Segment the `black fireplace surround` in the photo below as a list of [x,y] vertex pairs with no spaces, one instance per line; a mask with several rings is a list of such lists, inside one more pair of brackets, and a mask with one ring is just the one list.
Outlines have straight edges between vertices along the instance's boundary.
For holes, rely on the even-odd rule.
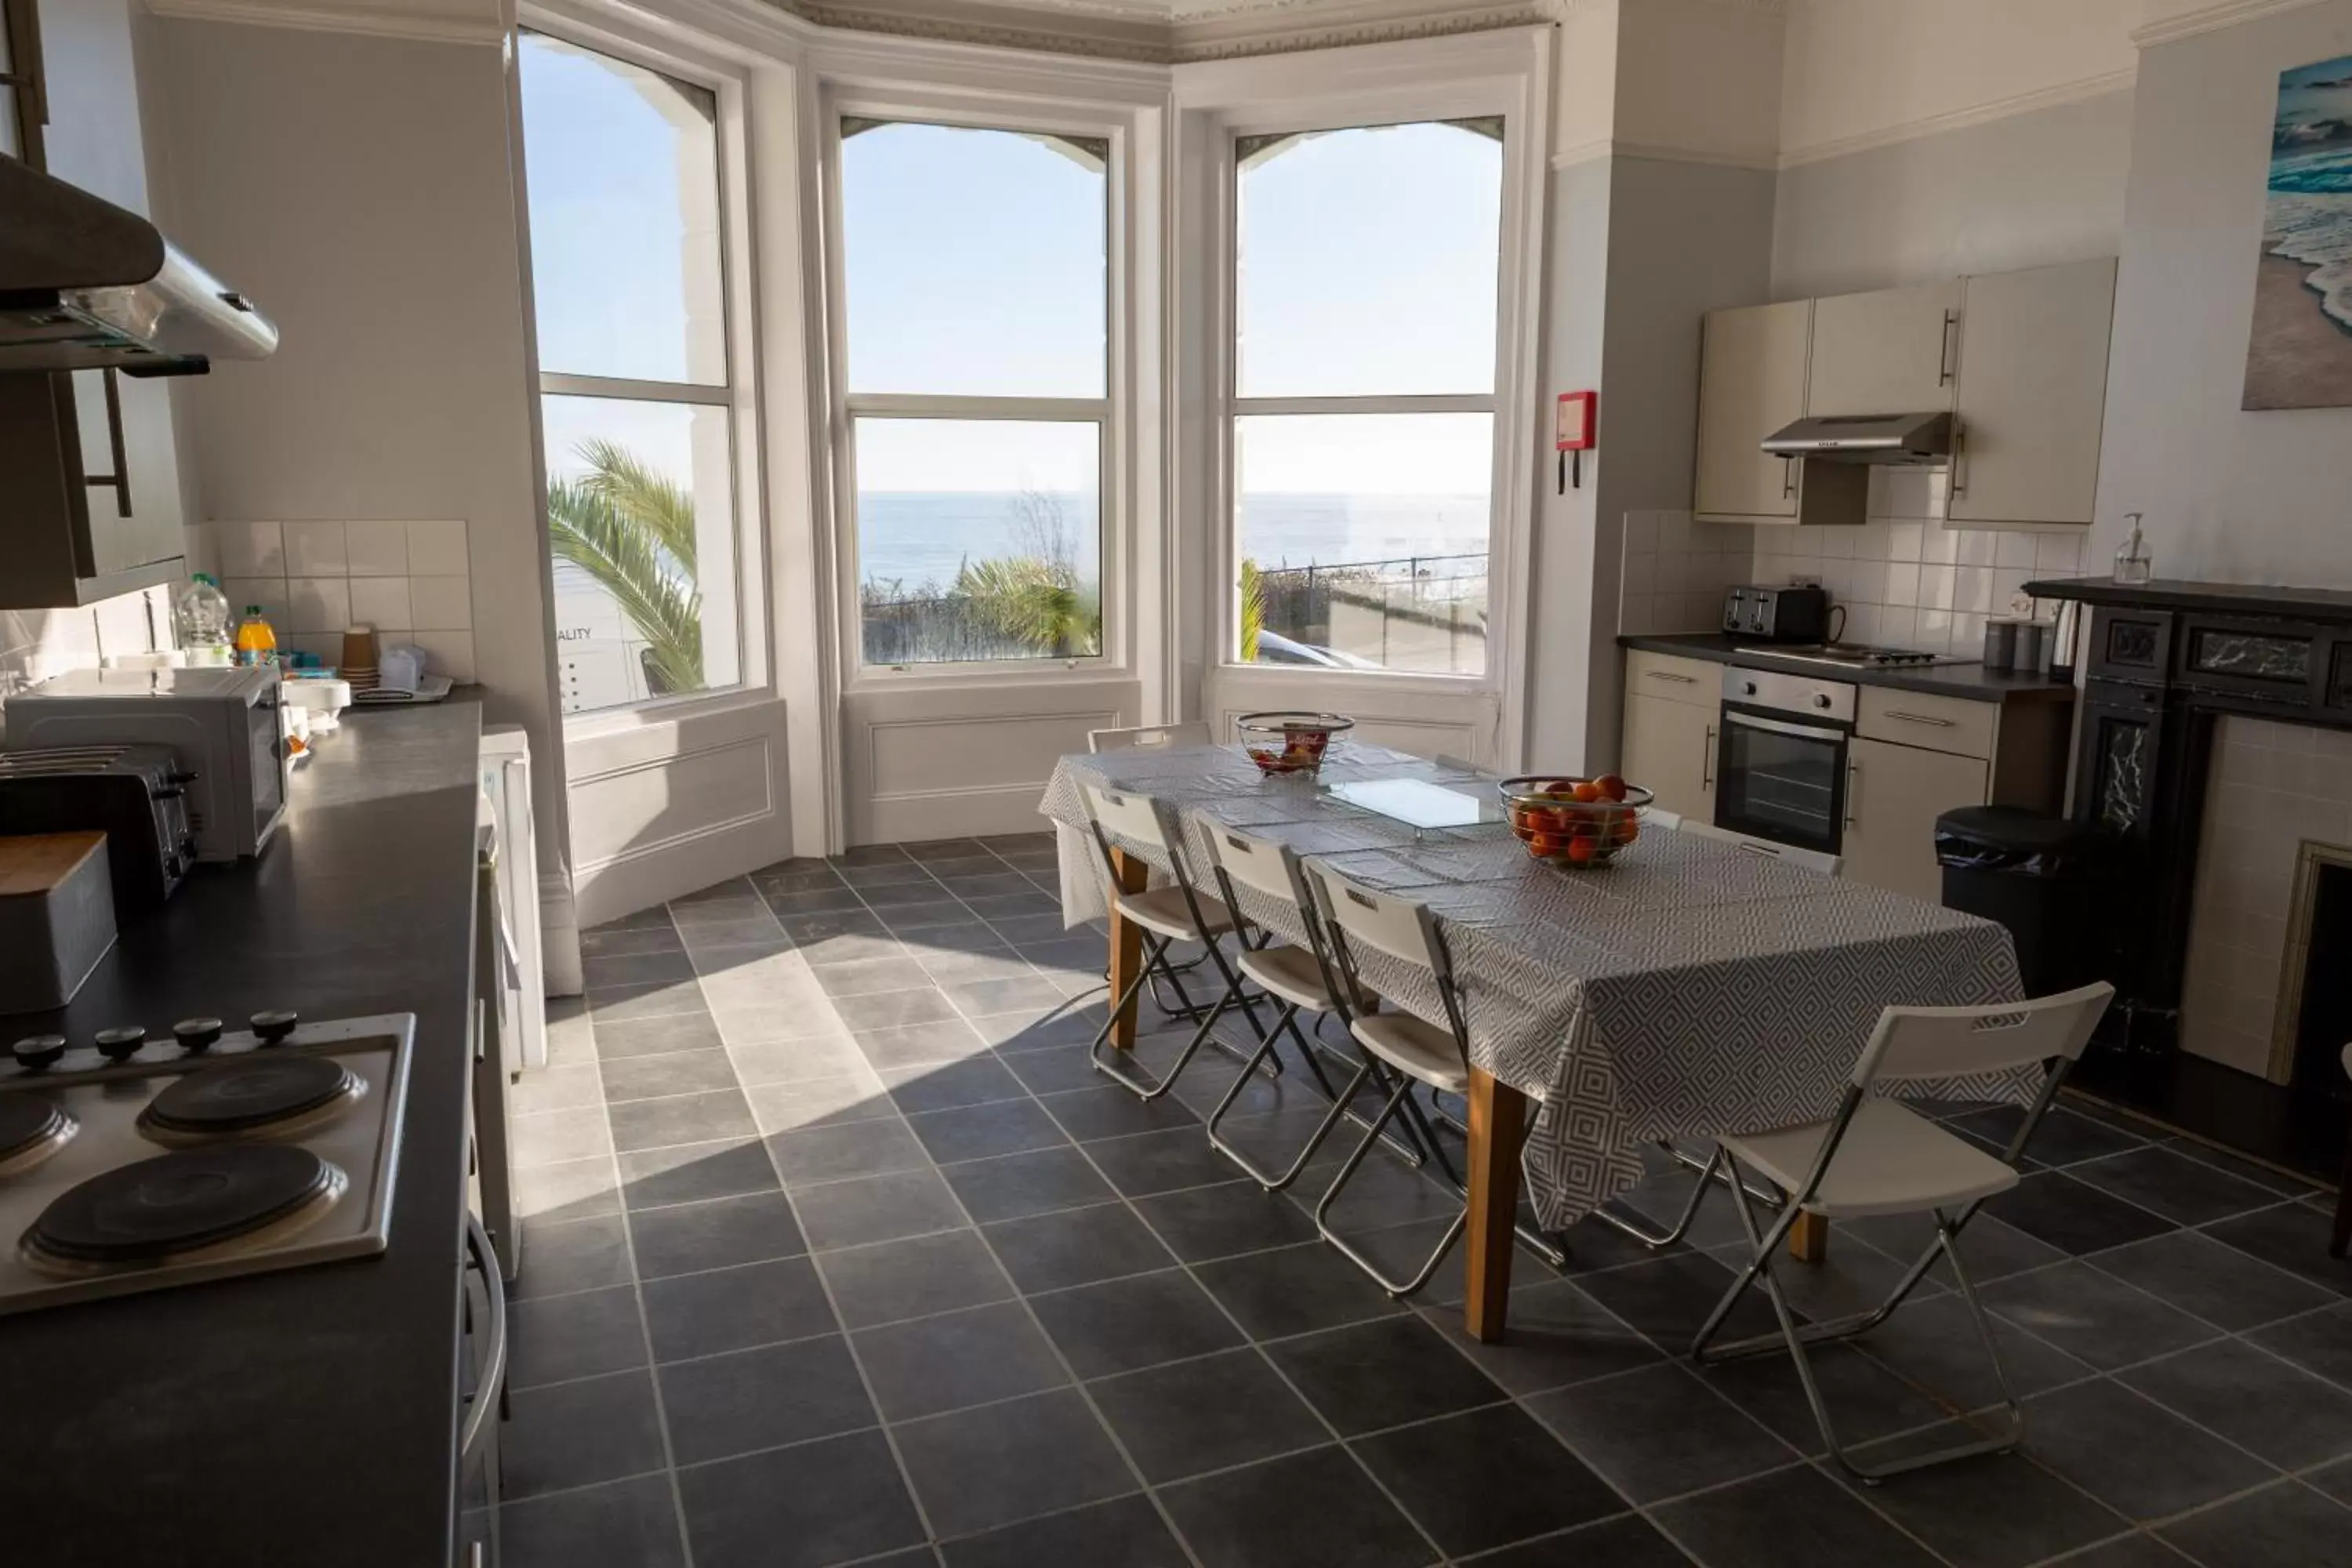
[[2074,769],[2074,816],[2120,841],[2123,872],[2113,905],[2114,973],[2137,1047],[2166,1048],[2175,1038],[2213,734],[2220,717],[2233,714],[2352,731],[2352,592],[2158,580],[2140,585],[2083,578],[2030,582],[2024,588],[2037,598],[2079,600],[2092,611],[2079,658],[2085,675]]

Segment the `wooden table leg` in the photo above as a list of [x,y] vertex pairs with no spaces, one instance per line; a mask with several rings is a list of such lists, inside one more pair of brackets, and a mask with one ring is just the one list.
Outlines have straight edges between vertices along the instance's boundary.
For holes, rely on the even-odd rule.
[[[1142,931],[1122,918],[1114,900],[1108,913],[1108,998],[1115,1001],[1136,977],[1143,963]],[[1118,891],[1132,893],[1143,891],[1148,884],[1149,863],[1116,847],[1111,852]],[[1130,1000],[1116,1019],[1108,1043],[1117,1049],[1132,1049],[1137,1037],[1139,997]]]
[[1788,1232],[1787,1247],[1791,1258],[1802,1263],[1820,1264],[1826,1261],[1830,1226],[1823,1216],[1809,1212],[1801,1212]]
[[1472,1337],[1485,1342],[1497,1342],[1504,1336],[1514,1250],[1514,1224],[1517,1194],[1520,1152],[1526,1131],[1527,1100],[1523,1094],[1474,1066],[1469,1073],[1467,1127],[1468,1205],[1465,1248],[1467,1275],[1465,1305],[1465,1327]]

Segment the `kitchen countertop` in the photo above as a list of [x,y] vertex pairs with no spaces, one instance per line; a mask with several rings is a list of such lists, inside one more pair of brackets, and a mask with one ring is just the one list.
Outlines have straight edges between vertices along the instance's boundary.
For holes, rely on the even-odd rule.
[[1983,701],[2071,700],[2076,692],[2073,679],[2054,679],[2045,675],[1989,671],[1978,663],[1864,669],[1775,657],[1718,633],[1620,636],[1620,647],[1790,674]]
[[55,1029],[83,1044],[97,1028],[136,1022],[164,1035],[175,1018],[214,1013],[238,1027],[252,1010],[291,1006],[307,1020],[411,1011],[418,1021],[386,1253],[0,1318],[0,1523],[13,1560],[27,1563],[187,1568],[267,1563],[365,1568],[435,1568],[449,1560],[456,1510],[456,1447],[479,704],[464,691],[442,705],[354,712],[293,777],[288,820],[257,860],[198,868],[161,912],[128,928],[67,1009],[0,1017],[7,1038]]

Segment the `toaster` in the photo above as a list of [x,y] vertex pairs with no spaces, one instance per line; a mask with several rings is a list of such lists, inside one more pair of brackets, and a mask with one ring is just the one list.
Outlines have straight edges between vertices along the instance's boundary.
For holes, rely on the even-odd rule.
[[0,751],[0,835],[30,835],[96,830],[106,835],[114,910],[125,919],[159,908],[178,887],[195,859],[194,837],[186,809],[187,785],[195,781],[167,747],[153,745],[97,746]]
[[1742,585],[1727,590],[1720,628],[1727,635],[1773,642],[1818,643],[1827,639],[1828,595],[1819,585]]

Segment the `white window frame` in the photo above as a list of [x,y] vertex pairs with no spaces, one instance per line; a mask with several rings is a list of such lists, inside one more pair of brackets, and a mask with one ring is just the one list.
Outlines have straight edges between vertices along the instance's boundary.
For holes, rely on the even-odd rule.
[[[1137,477],[1134,275],[1141,226],[1133,198],[1134,111],[1125,106],[935,80],[881,84],[829,79],[819,95],[825,275],[824,296],[833,489],[833,556],[838,668],[845,693],[905,689],[913,685],[1067,679],[1092,680],[1125,676],[1136,664],[1132,613],[1136,523],[1144,508]],[[846,118],[896,121],[980,130],[1065,135],[1105,141],[1106,386],[1098,399],[849,392],[844,234],[841,122]],[[1102,625],[1098,655],[877,665],[863,661],[854,420],[869,417],[1096,422],[1100,431],[1097,507]]]
[[[1277,670],[1282,677],[1436,693],[1451,689],[1499,701],[1496,756],[1516,759],[1524,731],[1536,442],[1545,432],[1537,397],[1549,121],[1550,28],[1531,28],[1175,68],[1175,83],[1206,213],[1205,263],[1217,269],[1202,319],[1189,328],[1204,377],[1205,472],[1197,474],[1208,501],[1207,591],[1214,598],[1206,662],[1225,674]],[[1506,128],[1497,255],[1495,384],[1491,394],[1339,397],[1238,397],[1238,137],[1500,116]],[[1246,414],[1475,412],[1492,410],[1487,651],[1481,674],[1274,667],[1239,660],[1234,419]]]
[[[540,506],[544,507],[548,479],[540,399],[551,395],[581,395],[729,409],[730,481],[734,516],[738,679],[728,685],[577,713],[559,713],[567,741],[626,731],[774,700],[776,694],[767,518],[761,458],[757,262],[750,195],[753,180],[747,105],[751,87],[743,59],[677,29],[640,27],[604,6],[544,4],[520,7],[517,25],[711,91],[715,98],[726,380],[717,386],[543,372],[539,363],[535,299],[527,316],[533,466]],[[529,191],[522,180],[523,154],[516,153],[524,285],[530,288]],[[554,556],[541,537],[551,574]],[[551,674],[557,662],[551,641]]]

